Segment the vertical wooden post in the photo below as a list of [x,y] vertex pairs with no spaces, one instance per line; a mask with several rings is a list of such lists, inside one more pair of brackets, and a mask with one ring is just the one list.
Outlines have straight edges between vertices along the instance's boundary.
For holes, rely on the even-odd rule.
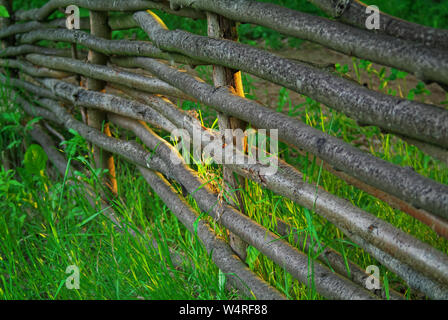
[[[238,41],[238,36],[236,28],[236,23],[221,16],[211,13],[207,13],[208,27],[208,35],[213,38],[233,40]],[[214,66],[213,73],[213,78],[215,87],[227,86],[238,95],[244,97],[244,92],[241,77],[241,72],[236,70],[231,69],[220,66]],[[218,122],[222,135],[226,129],[236,130],[237,129],[245,130],[248,125],[244,121],[218,113]],[[235,190],[244,187],[246,180],[242,177],[235,177],[231,169],[223,167],[223,176],[225,183],[225,191]],[[245,262],[247,255],[247,244],[237,236],[229,232],[230,245],[237,255]],[[235,199],[233,205],[240,206],[241,212],[245,213],[243,198],[239,191],[234,191]],[[243,141],[236,141],[237,137],[233,134],[234,146],[242,146],[244,149],[246,144],[244,136],[239,138]]]
[[[117,186],[114,161],[113,156],[109,153],[94,146],[93,151],[95,163],[98,168],[108,169],[109,171],[106,183],[115,195],[117,192]],[[111,30],[108,24],[108,12],[90,11],[90,20],[91,34],[106,39],[111,39]],[[87,121],[88,125],[99,130],[103,130],[107,135],[111,135],[105,113],[97,110],[89,109],[87,113]],[[89,63],[101,65],[106,65],[108,60],[106,55],[90,50],[89,49],[88,59]],[[102,81],[90,78],[87,78],[87,90],[103,91],[106,85],[106,83]]]
[[[12,6],[13,0],[0,0],[0,5],[4,7],[7,11],[9,15],[9,18],[5,17],[0,17],[0,28],[4,28],[9,26],[10,24],[14,22],[13,11]],[[1,40],[1,48],[3,49],[8,46],[13,45],[14,37],[10,37],[5,40]]]

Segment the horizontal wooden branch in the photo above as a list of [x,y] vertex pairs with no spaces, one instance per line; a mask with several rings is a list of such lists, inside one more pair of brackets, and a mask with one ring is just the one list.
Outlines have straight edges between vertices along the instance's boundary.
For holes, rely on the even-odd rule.
[[0,84],[10,88],[20,89],[24,90],[28,93],[31,93],[37,96],[52,99],[58,99],[56,95],[51,92],[50,90],[40,87],[37,86],[26,81],[14,78],[6,78],[5,76],[1,75],[0,76]]
[[[374,32],[379,32],[402,39],[418,42],[431,47],[443,49],[448,49],[448,30],[434,28],[406,21],[387,14],[380,11],[380,17],[379,29]],[[361,28],[366,28],[366,20],[370,14],[366,13],[367,5],[360,1],[356,0],[335,1],[333,0],[308,0],[328,14],[328,15],[341,21]],[[344,1],[344,7],[342,10],[337,6]]]
[[60,81],[53,79],[44,79],[40,82],[50,90],[53,94],[70,102],[76,106],[91,108],[118,114],[147,122],[158,128],[162,128],[170,132],[177,128],[168,120],[157,112],[143,104],[138,102],[103,93],[101,93],[85,89],[81,87],[72,85],[66,82]]
[[26,59],[37,65],[53,69],[76,73],[91,78],[124,85],[132,88],[136,88],[149,93],[156,93],[168,96],[185,99],[191,99],[190,97],[178,89],[157,78],[151,78],[110,67],[94,64],[88,64],[81,61],[69,58],[55,57],[51,57],[35,54],[26,55]]
[[[97,192],[93,189],[91,185],[81,181],[80,175],[76,175],[76,171],[72,170],[63,154],[58,151],[54,142],[44,131],[39,125],[35,125],[30,132],[31,137],[41,145],[50,160],[55,166],[59,174],[63,177],[67,177],[66,182],[71,185],[78,183],[84,187],[84,194],[83,195],[92,207],[95,208],[99,205],[101,209],[100,211],[113,225],[118,232],[125,232],[135,238],[144,233],[140,230],[136,231],[126,223],[120,220],[114,209],[114,206],[109,204],[104,198],[98,199]],[[170,248],[169,248],[171,260],[176,267],[181,267],[182,265],[183,257]],[[151,235],[146,234],[147,238],[149,238],[150,246],[157,250],[158,250],[158,243]]]
[[[66,19],[57,19],[49,22],[43,22],[33,21],[25,23],[17,23],[9,26],[5,28],[0,29],[0,39],[11,36],[24,33],[30,32],[34,30],[41,29],[52,29],[61,27],[62,28],[66,28]],[[86,29],[90,29],[89,20],[83,17],[80,21],[80,28],[84,30]]]
[[274,111],[256,102],[236,96],[226,88],[217,88],[200,81],[189,75],[169,67],[152,59],[144,58],[124,58],[122,59],[111,59],[114,63],[128,67],[140,67],[149,71],[164,81],[183,91],[206,105],[212,106],[219,111],[251,123],[258,128],[269,129],[277,129],[279,138],[293,145],[299,149],[303,149],[317,156],[337,169],[345,172],[368,184],[385,191],[420,208],[424,209],[438,216],[448,218],[448,186],[436,182],[420,175],[412,170],[392,164],[362,151],[343,141],[311,127],[298,120]]
[[63,122],[50,111],[44,108],[38,107],[35,106],[19,95],[16,91],[12,90],[10,90],[11,94],[14,98],[17,103],[22,106],[23,110],[28,114],[34,117],[37,117],[49,120],[61,125],[62,123]]
[[[23,23],[11,25],[0,29],[0,39],[1,39],[18,34],[27,33],[39,29],[47,29],[66,28],[66,19],[57,19],[47,22],[42,22],[34,21]],[[134,20],[132,14],[121,14],[110,16],[108,20],[109,27],[113,30],[122,30],[134,28],[139,27],[138,23]],[[90,30],[90,18],[80,18],[80,30]]]
[[[22,45],[18,46],[9,46],[1,50],[0,51],[0,57],[15,57],[32,53],[36,53],[41,54],[54,56],[71,57],[71,51],[72,50],[68,49],[46,48],[46,47],[31,45]],[[84,52],[82,52],[82,56],[79,58],[84,58],[88,55]]]
[[16,21],[31,20],[36,20],[41,21],[46,19],[55,11],[59,8],[64,8],[70,5],[74,5],[91,10],[98,11],[117,11],[121,12],[126,11],[131,11],[151,9],[158,9],[168,13],[195,19],[200,19],[205,17],[202,13],[189,9],[184,9],[176,12],[170,8],[170,6],[165,3],[161,3],[160,1],[132,0],[116,0],[112,1],[108,0],[49,0],[43,7],[29,10],[20,10],[15,13]]
[[35,77],[50,77],[58,79],[68,77],[72,74],[64,72],[57,71],[46,68],[40,68],[33,65],[28,62],[19,60],[7,59],[0,59],[0,67],[11,68],[18,69],[26,73]]
[[[244,235],[246,241],[253,245],[289,271],[296,278],[304,283],[308,283],[307,257],[276,236],[237,211],[232,207],[226,206],[222,208],[216,206],[218,199],[188,167],[180,166],[174,166],[167,162],[174,149],[163,148],[164,144],[163,140],[152,134],[152,143],[148,146],[158,153],[151,153],[144,151],[142,147],[135,143],[118,140],[107,136],[95,129],[91,128],[76,120],[55,102],[47,99],[39,102],[50,108],[57,117],[63,122],[65,127],[76,131],[90,142],[110,152],[118,154],[135,164],[157,170],[176,178],[180,183],[184,185],[196,200],[201,208],[216,218],[220,217],[223,224],[239,236]],[[372,299],[373,297],[365,290],[356,286],[346,279],[333,274],[327,268],[315,263],[314,278],[317,291],[330,298],[349,299]],[[143,132],[148,132],[146,128],[142,127]],[[159,154],[165,152],[165,158]]]
[[317,166],[323,166],[323,168],[337,177],[361,190],[366,192],[371,195],[388,204],[393,208],[406,213],[427,225],[438,234],[448,240],[448,220],[442,218],[434,215],[424,210],[419,209],[404,201],[388,193],[373,187],[360,181],[353,177],[341,171],[335,169],[318,158],[305,152],[299,150],[300,154],[305,157],[308,157],[309,161],[316,161]]
[[55,29],[45,29],[43,30],[37,30],[24,34],[19,38],[19,42],[25,44],[32,44],[40,40],[59,41],[82,45],[92,50],[108,55],[141,56],[150,57],[184,64],[199,65],[205,63],[174,53],[168,53],[161,50],[148,41],[113,40],[104,39],[79,30]]
[[419,78],[426,81],[433,81],[448,84],[448,55],[446,51],[434,49],[418,44],[381,34],[377,34],[350,26],[321,17],[311,15],[269,3],[260,2],[252,0],[171,0],[170,2],[175,6],[191,7],[201,10],[214,12],[232,20],[247,23],[252,23],[273,29],[287,35],[318,43],[329,48],[349,55],[368,60],[384,65],[407,71],[414,74]]

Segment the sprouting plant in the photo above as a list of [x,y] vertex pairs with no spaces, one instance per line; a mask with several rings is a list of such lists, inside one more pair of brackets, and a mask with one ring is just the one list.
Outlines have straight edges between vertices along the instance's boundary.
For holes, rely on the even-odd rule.
[[416,99],[417,97],[421,97],[423,100],[425,96],[429,96],[431,93],[426,87],[426,86],[421,80],[414,89],[411,89],[407,97],[407,99],[412,100]]

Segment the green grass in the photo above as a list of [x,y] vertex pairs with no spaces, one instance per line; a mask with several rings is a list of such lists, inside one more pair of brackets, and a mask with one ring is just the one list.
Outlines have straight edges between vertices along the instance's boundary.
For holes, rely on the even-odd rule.
[[[242,298],[236,292],[226,290],[219,271],[196,237],[188,232],[147,185],[135,167],[116,157],[119,198],[108,198],[118,216],[137,232],[137,237],[117,231],[109,220],[101,214],[101,208],[91,206],[85,198],[84,186],[77,181],[67,185],[33,145],[28,133],[30,125],[39,119],[32,119],[22,114],[7,89],[0,87],[0,151],[11,160],[12,170],[6,171],[3,165],[0,174],[0,299],[229,299]],[[278,94],[278,109],[302,120],[312,126],[342,139],[356,144],[361,136],[368,137],[360,145],[376,156],[396,164],[413,167],[416,171],[441,183],[448,184],[448,168],[415,148],[390,135],[384,134],[374,127],[361,127],[342,114],[335,112],[308,98],[298,105],[294,105],[287,89],[282,88]],[[364,268],[377,262],[350,241],[336,228],[313,212],[252,183],[248,182],[241,191],[245,196],[245,209],[250,217],[273,231],[276,223],[269,216],[281,218],[293,226],[298,233],[312,235],[312,241],[321,241]],[[309,160],[285,145],[279,145],[282,158],[299,168],[308,182],[317,185],[390,223],[448,254],[448,241],[438,237],[425,225],[339,179],[316,164],[316,159]],[[249,247],[247,262],[250,268],[292,299],[323,299],[315,291],[293,280],[291,276],[253,247]],[[402,4],[410,1],[372,1],[385,11],[413,21],[434,26],[446,27],[446,5],[439,1],[432,17],[428,18],[432,11],[427,1],[412,1],[414,9],[410,12]],[[84,168],[80,174],[85,182],[95,190],[98,198],[101,193],[99,180],[104,173],[92,170],[85,141],[77,135],[66,133],[66,156]],[[394,95],[399,94],[390,88],[396,79],[406,76],[392,69],[375,70],[369,62],[355,59],[353,65],[338,66],[338,71],[344,75],[355,69],[360,79],[363,74],[380,80],[380,88],[373,88]],[[248,43],[263,38],[267,47],[283,46],[285,42],[277,33],[248,25],[240,25],[242,41]],[[193,167],[219,192],[222,185],[220,168],[213,164],[199,163]],[[391,287],[413,298],[415,294],[395,275],[380,266],[381,277]],[[204,22],[191,23],[186,19],[174,18],[168,19],[162,15],[170,28],[181,28],[204,34]],[[65,287],[66,269],[70,265],[77,265],[81,270],[80,290],[69,290]],[[212,108],[195,103],[185,102],[182,108],[201,110],[201,118],[206,126],[215,125],[216,115]],[[403,93],[407,98],[424,100],[428,92],[422,83],[418,88],[407,88]],[[305,1],[277,1],[283,5],[313,13],[319,12]],[[249,98],[258,99],[254,91],[256,83],[251,76],[243,74],[244,86]],[[136,140],[132,134],[114,128],[113,132],[123,139]],[[198,71],[201,77],[210,81],[210,67],[199,67]],[[24,158],[34,156],[42,160],[42,166],[33,166]],[[170,260],[169,250],[181,256],[183,262],[179,265]],[[26,1],[23,8],[36,7],[43,1]],[[310,266],[318,252],[308,252]],[[214,224],[217,233],[226,237],[226,232]],[[151,245],[153,239],[158,243],[157,251]],[[194,200],[189,196],[188,201],[197,209]],[[123,37],[130,34],[122,33],[114,36]],[[285,239],[292,241],[293,233]]]

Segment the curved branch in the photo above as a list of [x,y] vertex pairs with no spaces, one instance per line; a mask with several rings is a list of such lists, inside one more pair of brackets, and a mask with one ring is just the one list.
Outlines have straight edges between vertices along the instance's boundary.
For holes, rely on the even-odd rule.
[[[259,182],[261,176],[257,166],[247,166],[233,165],[233,170],[253,180],[261,183],[276,192],[287,197],[308,208],[315,208],[316,212],[333,222],[336,226],[350,229],[349,235],[359,238],[363,237],[396,255],[405,261],[408,261],[432,275],[439,269],[444,270],[444,258],[436,250],[420,243],[413,238],[398,230],[381,220],[356,208],[349,203],[322,190],[316,191],[313,186],[300,182],[303,180],[300,174],[286,164],[281,163],[278,173],[274,176],[265,176]],[[405,278],[411,287],[415,287],[431,297],[439,291],[434,291],[434,282],[415,272]],[[165,101],[158,98],[151,105],[158,105],[157,109],[166,110],[165,114],[169,115],[182,114],[182,112],[177,111]],[[184,124],[183,127],[188,128],[188,115],[178,117],[177,121]],[[377,232],[373,235],[369,230],[372,225],[375,225]],[[110,115],[112,120],[117,116]],[[365,241],[360,243],[367,246]],[[190,125],[195,126],[192,120]],[[115,102],[122,105],[119,100]],[[152,146],[157,145],[152,141]],[[189,131],[194,130],[190,126]],[[367,248],[371,247],[370,243]]]
[[[182,158],[174,148],[147,128],[134,121],[133,126],[129,127],[150,149],[158,151],[150,161],[151,167],[156,170],[160,162],[167,166],[166,174],[180,182],[197,202],[199,207],[221,223],[227,228],[248,243],[252,245],[283,267],[302,283],[307,284],[309,279],[306,271],[307,260],[306,256],[275,235],[253,221],[234,208],[226,204],[220,204],[216,196],[209,188],[207,184],[198,177],[196,172],[192,170],[184,163]],[[319,264],[314,264],[314,270],[316,290],[328,298],[347,299],[373,299],[372,295],[363,289],[355,285],[346,279],[332,273],[325,267]],[[111,120],[115,121],[114,115]]]
[[5,76],[1,75],[0,76],[0,84],[1,84],[8,87],[15,88],[19,88],[38,96],[56,100],[58,97],[49,90],[32,84],[26,81],[14,78],[6,78]]
[[[138,167],[147,181],[171,210],[187,228],[191,233],[196,233],[204,244],[208,252],[212,257],[217,266],[228,276],[230,282],[237,288],[250,297],[254,294],[256,298],[260,299],[275,300],[282,300],[286,298],[254,273],[240,260],[234,255],[232,251],[223,239],[216,236],[210,227],[204,220],[200,220],[195,210],[188,205],[185,200],[181,199],[167,181],[159,174],[154,173],[141,167]],[[62,154],[55,149],[53,140],[38,126],[35,126],[30,133],[35,140],[41,144],[49,158],[56,167],[59,173],[64,176],[67,166],[67,162]],[[135,232],[117,219],[116,215],[113,209],[102,203],[103,214],[111,220],[113,224],[121,230],[126,229],[135,237]],[[91,188],[87,186],[87,198],[91,205],[95,206],[94,198],[90,196]],[[73,174],[70,170],[69,177]]]

